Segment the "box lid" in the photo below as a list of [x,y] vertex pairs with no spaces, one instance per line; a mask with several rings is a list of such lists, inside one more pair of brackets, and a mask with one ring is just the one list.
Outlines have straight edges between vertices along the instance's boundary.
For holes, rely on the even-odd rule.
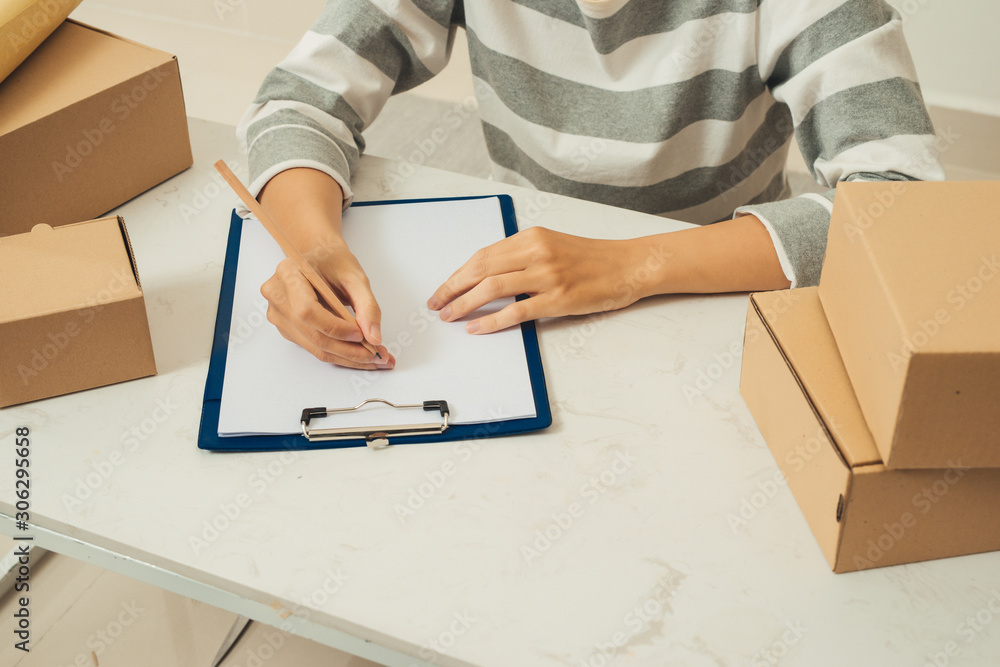
[[780,302],[788,297],[782,292],[753,293],[750,297],[813,406],[832,436],[845,461],[852,467],[882,463],[874,440],[864,420],[844,365],[839,356],[832,332],[828,325],[815,287],[792,290],[795,297],[795,308],[780,307]]
[[[1000,224],[996,223],[1000,204],[1000,182],[912,182],[891,184],[854,182],[838,184],[833,224],[842,224],[850,242],[862,244],[882,285],[871,286],[885,291],[904,339],[919,342],[919,353],[1000,352],[1000,240]],[[930,326],[939,310],[947,317],[947,326]]]
[[54,31],[0,86],[0,134],[5,134],[58,111],[97,92],[129,80],[173,59],[170,54],[109,34],[68,19]]
[[84,308],[138,297],[142,295],[135,271],[128,239],[120,218],[111,217],[53,228],[39,224],[30,233],[0,237],[0,290],[5,295],[0,301],[0,324],[68,310]]

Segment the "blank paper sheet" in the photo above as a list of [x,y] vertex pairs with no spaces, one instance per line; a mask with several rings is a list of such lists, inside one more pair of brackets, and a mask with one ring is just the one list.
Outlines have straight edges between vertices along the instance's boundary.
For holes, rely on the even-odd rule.
[[[328,365],[284,338],[265,318],[266,302],[258,291],[285,255],[256,219],[247,218],[243,224],[219,423],[219,436],[300,433],[301,411],[313,407],[351,407],[368,398],[381,398],[397,403],[418,403],[428,400],[448,400],[453,424],[475,424],[536,416],[521,328],[476,337],[465,332],[464,322],[445,323],[424,305],[431,294],[478,249],[505,238],[499,198],[353,206],[343,213],[343,236],[366,271],[383,314],[382,325],[383,340],[398,362],[391,371],[361,371]],[[321,426],[383,425],[431,421],[435,415],[378,407],[328,418]],[[494,302],[466,319],[471,319],[513,302],[513,298]]]

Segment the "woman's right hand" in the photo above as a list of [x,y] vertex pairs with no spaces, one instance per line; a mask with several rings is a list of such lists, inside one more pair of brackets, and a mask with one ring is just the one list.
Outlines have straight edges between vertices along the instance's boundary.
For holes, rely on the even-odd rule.
[[[394,368],[395,360],[381,343],[380,326],[381,313],[363,269],[341,240],[327,243],[319,252],[330,257],[327,261],[317,261],[317,257],[306,257],[331,286],[341,302],[354,308],[357,327],[339,317],[320,301],[318,294],[292,260],[286,258],[278,265],[274,274],[261,288],[261,293],[269,302],[267,318],[286,339],[304,348],[321,361],[352,368],[371,370]],[[363,339],[376,346],[383,358],[379,359],[360,343]],[[330,267],[337,267],[335,274]]]
[[[262,285],[261,293],[269,302],[267,317],[285,338],[305,349],[322,361],[352,368],[371,370],[394,368],[395,360],[381,344],[381,312],[362,267],[341,237],[340,228],[343,193],[337,182],[325,173],[306,168],[283,171],[270,180],[260,194],[260,201],[298,250],[327,281],[343,304],[353,308],[358,325],[350,324],[330,310],[292,260],[286,258],[277,267],[273,276]],[[377,347],[382,358],[378,358],[361,344],[363,340]]]

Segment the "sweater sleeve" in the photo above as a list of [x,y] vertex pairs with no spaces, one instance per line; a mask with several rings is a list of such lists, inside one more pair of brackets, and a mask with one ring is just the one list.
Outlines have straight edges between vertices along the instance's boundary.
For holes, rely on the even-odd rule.
[[796,140],[815,180],[830,190],[823,194],[809,194],[782,201],[737,208],[735,215],[752,213],[762,221],[772,238],[783,269],[793,288],[814,285],[819,282],[836,185],[839,181],[868,180],[943,180],[944,174],[937,157],[934,132],[917,83],[915,71],[903,37],[901,16],[881,0],[829,0],[805,3],[794,0],[777,0],[761,4],[758,35],[758,61],[761,75],[775,99],[789,106],[795,128]]
[[320,17],[284,60],[267,75],[256,97],[239,123],[236,133],[247,149],[251,192],[255,197],[269,180],[282,171],[295,167],[310,167],[331,175],[343,188],[346,206],[352,201],[351,176],[364,149],[363,130],[372,123],[390,95],[407,90],[431,78],[447,64],[454,36],[452,0],[328,0]]

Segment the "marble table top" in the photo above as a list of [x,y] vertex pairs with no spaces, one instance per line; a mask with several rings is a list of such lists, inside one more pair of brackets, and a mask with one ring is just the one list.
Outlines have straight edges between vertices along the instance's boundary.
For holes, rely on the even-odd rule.
[[[1,410],[0,439],[10,459],[14,428],[32,428],[33,520],[39,526],[274,607],[305,610],[311,620],[433,664],[509,666],[686,665],[859,665],[996,664],[1000,655],[1000,615],[982,611],[1000,607],[1000,553],[984,554],[834,576],[787,487],[773,483],[776,465],[737,390],[747,294],[650,298],[620,312],[538,322],[541,350],[554,418],[551,429],[525,436],[369,450],[361,448],[299,452],[220,454],[197,450],[196,441],[231,208],[237,203],[210,166],[221,157],[246,176],[232,127],[192,120],[196,166],[119,208],[130,232],[143,285],[159,375]],[[581,235],[621,238],[683,228],[682,223],[399,162],[365,157],[355,179],[359,200],[511,193],[521,229],[536,224]],[[14,500],[11,466],[0,462],[0,513],[11,514]],[[751,516],[734,521],[749,498],[759,496]]]

